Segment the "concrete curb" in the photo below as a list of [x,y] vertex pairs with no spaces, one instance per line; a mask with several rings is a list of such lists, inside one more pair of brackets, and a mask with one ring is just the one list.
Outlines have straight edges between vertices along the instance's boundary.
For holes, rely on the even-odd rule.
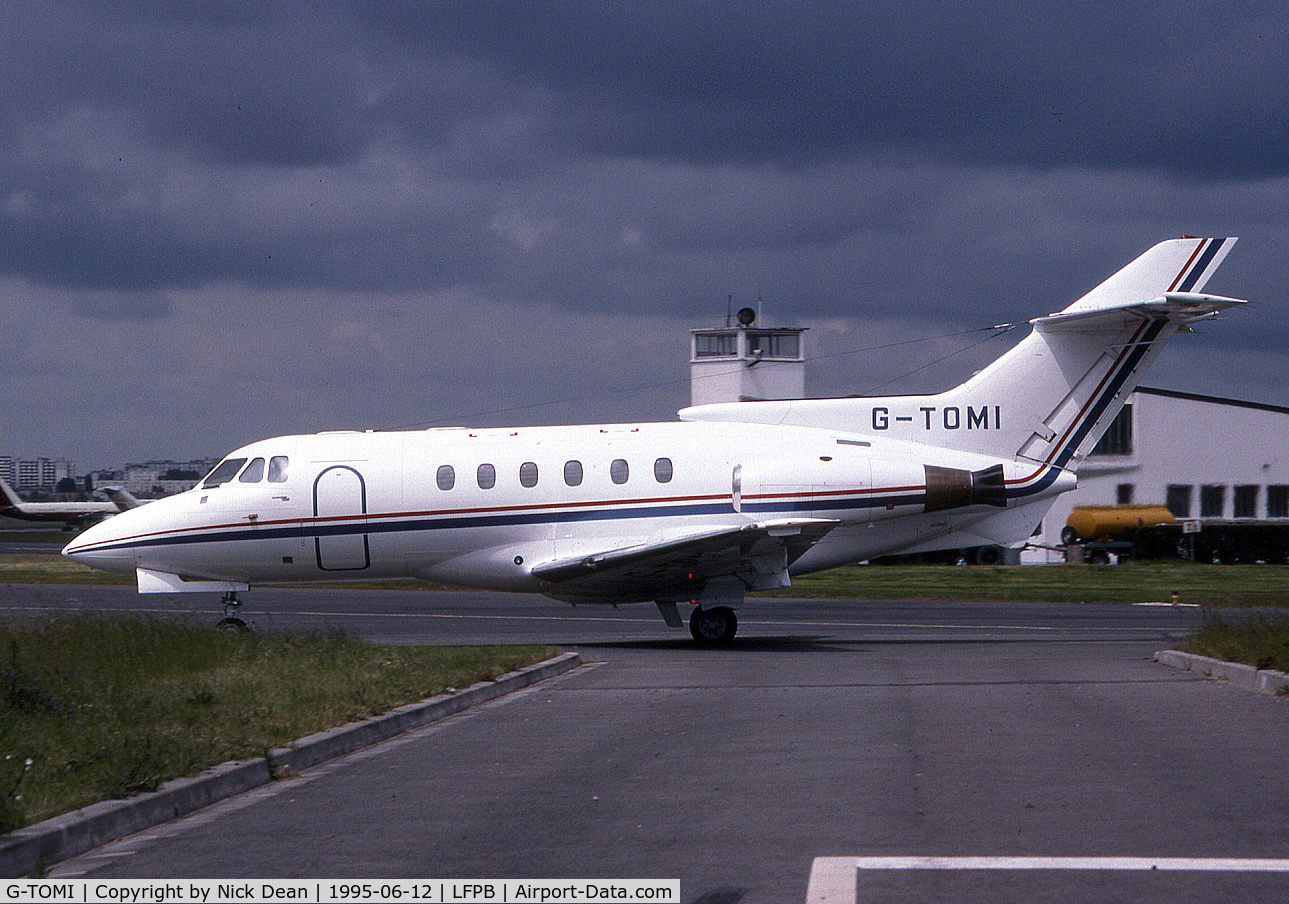
[[302,738],[288,747],[271,750],[267,757],[223,763],[196,776],[177,779],[162,784],[157,790],[126,799],[100,802],[0,836],[0,878],[21,878],[44,866],[59,862],[114,840],[179,817],[219,801],[294,774],[303,769],[390,738],[563,673],[582,664],[579,654],[567,653],[491,680],[477,683],[467,689],[400,707],[388,713]]
[[1260,670],[1251,666],[1174,650],[1164,650],[1154,653],[1155,661],[1175,668],[1225,680],[1238,687],[1270,694],[1279,694],[1289,688],[1289,673],[1267,669]]

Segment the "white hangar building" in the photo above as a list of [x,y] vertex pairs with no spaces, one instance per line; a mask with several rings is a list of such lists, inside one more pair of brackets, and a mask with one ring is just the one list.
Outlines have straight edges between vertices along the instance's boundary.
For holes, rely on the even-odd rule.
[[1217,522],[1240,520],[1265,520],[1289,522],[1289,408],[1273,405],[1139,386],[1095,448],[1078,468],[1078,489],[1059,497],[1041,526],[1037,541],[1053,547],[1060,543],[1060,533],[1074,505],[1164,504],[1178,520]]

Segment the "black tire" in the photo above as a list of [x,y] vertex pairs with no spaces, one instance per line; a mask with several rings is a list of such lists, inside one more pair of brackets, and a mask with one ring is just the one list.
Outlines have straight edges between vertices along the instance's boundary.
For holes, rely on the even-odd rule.
[[729,643],[737,632],[737,618],[733,610],[727,607],[717,607],[710,609],[699,607],[693,611],[690,621],[691,636],[701,646],[713,646]]
[[1108,565],[1110,561],[1108,551],[1098,549],[1086,552],[1085,561],[1090,564]]
[[1068,546],[1074,545],[1079,541],[1079,536],[1076,530],[1070,525],[1063,527],[1060,533],[1060,537],[1062,544]]
[[243,634],[249,632],[249,627],[245,621],[235,617],[226,617],[217,623],[217,629],[228,633],[237,634]]
[[985,546],[977,548],[975,556],[976,563],[982,565],[997,565],[1001,563],[1002,559],[1002,551],[1000,547],[996,546]]

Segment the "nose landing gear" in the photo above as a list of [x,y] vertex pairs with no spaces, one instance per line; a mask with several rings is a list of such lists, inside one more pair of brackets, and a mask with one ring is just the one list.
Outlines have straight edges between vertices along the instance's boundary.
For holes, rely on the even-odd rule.
[[246,633],[249,629],[248,624],[237,615],[238,611],[243,604],[238,597],[236,591],[229,590],[223,595],[222,602],[224,609],[224,618],[218,622],[216,627],[226,632],[239,634]]

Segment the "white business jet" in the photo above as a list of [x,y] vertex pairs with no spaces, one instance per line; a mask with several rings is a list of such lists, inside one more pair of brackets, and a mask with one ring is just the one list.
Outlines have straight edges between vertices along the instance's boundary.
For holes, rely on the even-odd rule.
[[729,642],[746,592],[789,586],[791,576],[888,554],[1016,542],[1030,536],[1058,495],[1075,487],[1075,471],[1173,332],[1244,302],[1199,292],[1236,240],[1188,237],[1159,244],[1064,310],[1032,320],[1029,336],[967,382],[938,395],[771,401],[707,405],[682,409],[679,422],[491,429],[441,428],[416,431],[329,432],[264,439],[233,452],[191,491],[127,511],[88,530],[64,549],[64,555],[97,568],[136,575],[139,592],[224,592],[226,607],[238,606],[237,594],[259,583],[413,577],[493,590],[535,592],[575,604],[655,601],[668,626],[682,627],[680,605],[690,609],[690,632],[702,644]]

